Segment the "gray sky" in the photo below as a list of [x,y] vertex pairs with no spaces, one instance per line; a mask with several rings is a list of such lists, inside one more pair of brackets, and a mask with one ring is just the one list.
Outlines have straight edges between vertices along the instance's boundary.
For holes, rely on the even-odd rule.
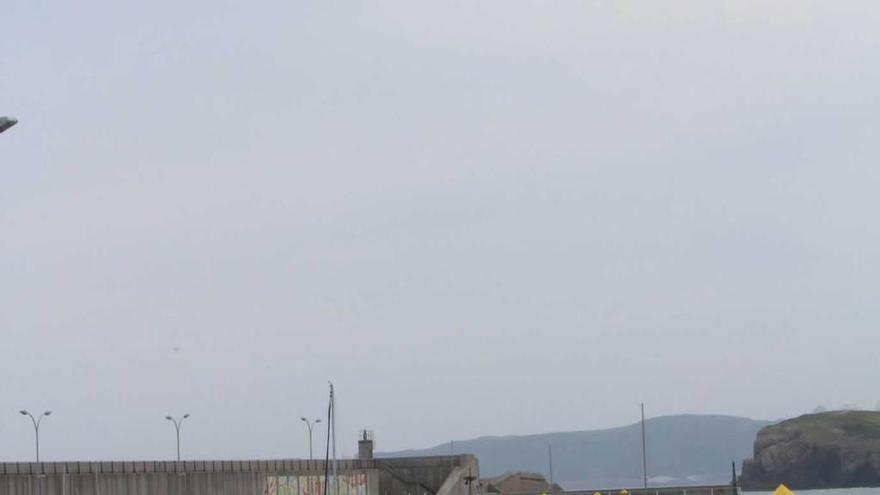
[[5,0],[0,15],[0,113],[18,116],[21,124],[0,136],[0,460],[31,458],[33,433],[18,408],[57,411],[44,424],[42,450],[45,459],[167,458],[173,454],[173,429],[163,415],[192,412],[184,431],[184,456],[200,458],[302,456],[308,452],[299,416],[324,413],[328,378],[338,384],[340,448],[352,455],[357,428],[376,429],[379,449],[419,447],[472,436],[599,428],[633,422],[644,400],[650,415],[705,411],[772,419],[852,402],[873,408],[877,400],[880,294],[880,166],[880,2],[380,1],[376,2]]

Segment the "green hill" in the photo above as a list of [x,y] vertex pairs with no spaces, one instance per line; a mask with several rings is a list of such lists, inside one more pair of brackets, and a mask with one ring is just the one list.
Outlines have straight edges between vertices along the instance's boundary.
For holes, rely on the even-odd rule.
[[[548,476],[547,444],[552,444],[554,463],[554,479],[566,488],[575,489],[611,486],[640,486],[642,481],[641,434],[640,423],[604,430],[550,433],[522,436],[486,437],[454,442],[455,453],[473,453],[479,458],[482,477],[494,476],[509,471],[526,471],[543,473]],[[646,422],[648,453],[648,472],[653,484],[695,484],[712,482],[729,483],[731,461],[739,461],[749,456],[756,433],[771,422],[721,415],[677,415],[650,419]],[[449,454],[449,443],[426,449],[384,453],[379,456],[441,455]]]

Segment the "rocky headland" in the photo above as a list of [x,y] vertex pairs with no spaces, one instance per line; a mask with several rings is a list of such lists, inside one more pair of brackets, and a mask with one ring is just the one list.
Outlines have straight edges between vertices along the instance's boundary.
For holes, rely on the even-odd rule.
[[745,489],[758,490],[772,489],[782,483],[794,489],[865,487],[880,487],[880,412],[866,411],[834,411],[823,413],[806,415],[766,427],[759,431],[754,446],[754,457],[743,464],[741,484]]

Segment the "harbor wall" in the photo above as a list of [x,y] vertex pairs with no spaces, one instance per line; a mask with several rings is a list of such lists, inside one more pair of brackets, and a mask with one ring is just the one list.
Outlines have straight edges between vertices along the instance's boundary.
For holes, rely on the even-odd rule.
[[[472,455],[417,458],[346,460],[338,461],[339,483],[338,491],[330,468],[330,479],[325,479],[324,461],[294,460],[194,461],[173,462],[161,461],[23,463],[0,463],[0,495],[469,495],[470,486],[465,478],[479,475],[478,463]],[[447,488],[444,493],[438,493],[441,488]]]

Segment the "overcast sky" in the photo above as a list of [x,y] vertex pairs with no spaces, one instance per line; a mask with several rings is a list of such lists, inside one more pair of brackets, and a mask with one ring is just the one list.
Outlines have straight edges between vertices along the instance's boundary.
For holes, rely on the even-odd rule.
[[353,455],[358,428],[374,429],[380,450],[427,446],[487,434],[519,434],[616,426],[637,421],[639,401],[647,402],[648,414],[722,413],[772,419],[853,402],[872,409],[879,399],[880,295],[880,3],[873,1],[682,2],[552,1],[233,1],[3,0],[0,14],[0,112],[21,120],[0,139],[0,460],[31,459],[33,430],[18,409],[55,410],[41,430],[44,459],[165,459],[174,456],[174,432],[164,415],[192,413],[183,430],[183,455],[190,458],[305,457],[308,441],[299,417],[325,414],[328,379],[338,385],[339,450]]

